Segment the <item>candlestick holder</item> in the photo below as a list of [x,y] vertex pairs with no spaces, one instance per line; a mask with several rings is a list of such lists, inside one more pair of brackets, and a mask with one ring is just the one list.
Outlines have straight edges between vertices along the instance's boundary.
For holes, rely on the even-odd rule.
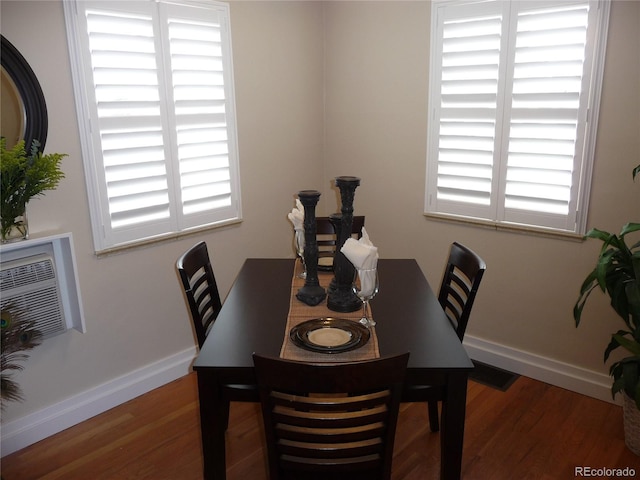
[[320,286],[318,276],[318,258],[317,233],[315,209],[321,194],[315,190],[304,190],[297,193],[304,208],[304,225],[305,237],[304,258],[307,274],[304,286],[297,291],[296,298],[306,304],[312,306],[319,305],[326,297],[326,291]]
[[353,206],[355,190],[360,184],[360,178],[351,176],[343,176],[335,178],[335,184],[340,190],[341,204],[340,226],[336,229],[337,237],[336,252],[334,258],[334,276],[328,297],[327,305],[330,310],[340,312],[352,312],[361,308],[361,302],[353,292],[352,285],[355,272],[355,268],[340,250],[346,241],[351,235],[353,220]]
[[[331,271],[334,272],[335,260],[336,255],[339,251],[337,246],[340,236],[342,220],[342,216],[341,213],[334,213],[329,215],[329,221],[333,227],[336,240],[335,250],[334,251],[332,261],[332,267]],[[327,289],[328,296],[331,296],[336,287],[336,280],[334,275]]]

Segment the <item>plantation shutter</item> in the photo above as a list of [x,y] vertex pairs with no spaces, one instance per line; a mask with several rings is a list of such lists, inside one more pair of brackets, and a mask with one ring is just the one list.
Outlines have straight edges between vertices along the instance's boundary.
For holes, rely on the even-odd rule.
[[427,194],[426,212],[460,215],[494,222],[535,226],[580,233],[582,226],[577,214],[586,207],[592,152],[588,150],[593,141],[599,91],[593,70],[597,32],[603,30],[598,19],[605,16],[593,2],[583,1],[519,1],[440,5],[436,15],[437,31],[432,60],[434,64],[431,91],[431,128],[429,135]]
[[428,204],[446,212],[463,215],[468,214],[485,218],[491,216],[496,194],[494,166],[497,160],[496,145],[498,124],[502,102],[499,83],[504,76],[501,72],[504,67],[501,55],[503,48],[503,19],[506,2],[493,2],[489,4],[460,5],[438,11],[436,55],[431,65],[437,69],[432,89],[435,95],[432,99],[433,112],[429,121],[438,127],[431,130],[432,144],[430,153],[437,161],[434,165],[435,175],[428,176],[432,179],[436,197]]
[[221,220],[234,213],[236,200],[233,195],[232,184],[232,171],[230,167],[231,145],[235,145],[235,136],[230,136],[229,121],[230,114],[229,103],[231,79],[229,42],[223,44],[223,38],[228,32],[218,13],[209,11],[206,19],[200,13],[195,20],[192,15],[186,16],[183,8],[175,5],[162,5],[166,12],[173,88],[174,108],[170,111],[175,116],[177,153],[179,168],[182,219],[185,227],[197,226],[204,222]]
[[125,2],[78,2],[75,34],[82,65],[92,141],[87,149],[92,157],[92,182],[100,219],[94,222],[94,236],[102,237],[96,243],[97,250],[159,235],[172,234],[191,228],[219,223],[239,217],[239,191],[227,9],[211,2],[182,4],[147,1]]
[[585,130],[588,94],[588,84],[583,83],[591,63],[585,64],[585,56],[589,10],[588,2],[549,7],[542,4],[514,4],[518,9],[514,18],[516,34],[509,70],[514,76],[507,93],[508,140],[506,147],[506,168],[504,183],[504,220],[522,223],[534,223],[567,230],[575,230],[578,188],[581,168],[584,135],[577,135]]
[[118,12],[96,8],[87,8],[86,21],[93,85],[95,92],[95,146],[97,159],[102,157],[106,211],[105,226],[117,239],[119,232],[144,228],[146,235],[158,234],[170,228],[171,215],[170,202],[172,175],[167,159],[171,158],[170,146],[166,139],[166,109],[163,116],[161,73],[162,63],[155,40],[153,10],[149,8],[145,10]]

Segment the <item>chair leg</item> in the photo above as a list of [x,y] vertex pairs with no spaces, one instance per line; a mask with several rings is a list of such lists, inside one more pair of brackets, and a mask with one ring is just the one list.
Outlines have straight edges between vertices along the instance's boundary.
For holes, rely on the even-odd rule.
[[438,432],[439,430],[438,402],[435,400],[429,400],[428,403],[428,408],[430,428],[431,432]]

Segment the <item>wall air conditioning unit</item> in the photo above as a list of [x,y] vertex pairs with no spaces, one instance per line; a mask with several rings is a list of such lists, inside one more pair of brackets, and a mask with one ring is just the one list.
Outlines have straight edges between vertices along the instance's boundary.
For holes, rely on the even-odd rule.
[[0,287],[1,303],[3,307],[10,306],[24,313],[25,318],[35,321],[35,327],[42,332],[44,338],[55,336],[67,330],[58,280],[53,257],[46,255],[38,255],[3,264],[0,273]]
[[74,329],[85,333],[84,317],[71,234],[59,235],[1,245],[0,250],[0,303],[2,307],[10,306],[24,315],[26,319],[34,321],[35,327],[42,332],[44,338],[49,338]]

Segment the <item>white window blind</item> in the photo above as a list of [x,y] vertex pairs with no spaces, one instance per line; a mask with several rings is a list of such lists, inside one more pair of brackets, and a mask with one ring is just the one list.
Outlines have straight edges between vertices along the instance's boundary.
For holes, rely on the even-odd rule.
[[432,39],[426,213],[466,217],[496,224],[511,224],[548,228],[577,233],[584,231],[597,119],[609,2],[541,0],[537,1],[434,2],[432,14]]
[[81,1],[64,3],[68,29],[77,105],[90,199],[96,249],[101,250],[162,235],[170,235],[193,228],[227,222],[240,218],[240,200],[228,6],[217,2],[135,0],[126,2],[115,1]]

